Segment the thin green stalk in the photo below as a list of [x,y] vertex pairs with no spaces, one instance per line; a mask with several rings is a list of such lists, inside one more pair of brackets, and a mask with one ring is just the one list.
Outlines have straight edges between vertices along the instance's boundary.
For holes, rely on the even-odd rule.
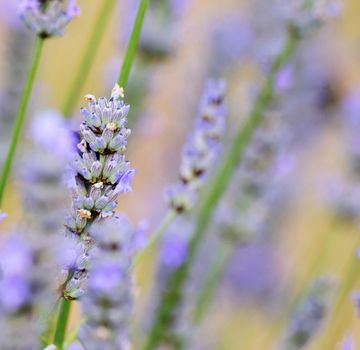
[[136,267],[143,258],[153,247],[160,239],[164,233],[176,217],[176,213],[172,210],[168,212],[168,213],[164,218],[163,220],[156,231],[152,234],[146,245],[142,250],[137,253],[134,259],[133,267]]
[[195,304],[195,308],[192,315],[192,322],[195,326],[201,323],[215,296],[220,279],[223,275],[224,270],[230,258],[233,251],[233,247],[227,242],[221,244],[219,251],[216,251],[216,256],[215,260],[212,265],[204,283],[198,296]]
[[60,307],[57,324],[56,330],[54,336],[54,343],[57,347],[60,350],[62,350],[64,341],[70,313],[72,304],[70,300],[62,299],[61,299],[60,303]]
[[274,62],[271,71],[264,84],[245,123],[239,132],[234,142],[215,175],[213,183],[210,187],[200,211],[196,225],[195,230],[189,243],[188,255],[186,261],[176,269],[169,279],[168,286],[163,294],[159,309],[150,330],[145,348],[147,350],[153,350],[165,339],[168,341],[172,340],[174,348],[179,349],[183,349],[183,344],[174,336],[169,334],[175,315],[176,309],[182,300],[183,287],[188,277],[191,267],[210,222],[214,211],[231,178],[233,173],[242,157],[247,146],[250,141],[255,130],[264,118],[264,113],[272,98],[273,94],[275,80],[280,70],[291,56],[295,50],[298,40],[298,34],[296,30],[292,28],[289,31],[288,39],[283,49]]
[[[118,83],[121,87],[125,87],[128,81],[129,75],[136,51],[142,27],[143,21],[148,5],[148,0],[140,0],[132,30],[119,76]],[[59,315],[56,326],[54,342],[57,347],[61,350],[63,346],[71,305],[71,301],[63,299],[60,306]],[[88,46],[87,50],[91,53],[95,52],[102,35],[97,32],[105,29],[99,23],[103,23],[104,19],[99,16],[98,24],[93,34],[97,37],[91,40]],[[88,70],[82,67],[78,74],[78,78],[74,80],[73,88],[74,92],[73,96],[77,95],[78,91],[81,87]],[[71,102],[69,96],[69,102],[65,104],[64,109],[65,115],[70,115],[76,100]],[[104,14],[108,15],[113,11],[110,11],[113,0],[104,0],[109,4],[103,7]],[[88,64],[86,60],[91,58],[84,55],[84,63]]]
[[141,0],[138,7],[136,16],[132,30],[126,50],[120,73],[118,79],[118,83],[121,87],[125,88],[127,84],[129,77],[131,69],[135,56],[140,36],[145,15],[147,8],[148,8],[149,0]]
[[95,60],[98,49],[105,32],[111,16],[114,12],[115,6],[117,2],[116,0],[103,0],[103,6],[99,9],[97,18],[88,42],[76,73],[68,91],[62,110],[65,117],[70,118],[73,113],[81,91],[84,85]]
[[23,127],[26,113],[34,82],[38,69],[40,61],[43,45],[44,39],[37,38],[35,44],[34,53],[33,51],[32,61],[29,69],[27,78],[21,98],[12,134],[11,140],[7,154],[0,177],[0,207],[2,204],[3,198],[6,185],[8,181],[11,171],[16,151]]

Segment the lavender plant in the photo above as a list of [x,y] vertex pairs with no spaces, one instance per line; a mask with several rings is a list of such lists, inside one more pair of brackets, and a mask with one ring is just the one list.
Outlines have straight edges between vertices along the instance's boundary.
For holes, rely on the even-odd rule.
[[82,286],[87,274],[86,264],[88,252],[93,243],[88,231],[91,224],[98,219],[112,216],[117,204],[118,195],[131,190],[130,184],[135,171],[125,159],[124,151],[126,150],[127,139],[130,134],[130,130],[126,128],[126,118],[129,108],[123,101],[123,90],[116,84],[108,101],[105,97],[96,100],[93,95],[85,95],[86,99],[89,103],[88,109],[81,109],[84,120],[80,127],[80,140],[78,144],[79,154],[76,154],[72,164],[74,171],[72,186],[73,195],[71,212],[66,219],[66,228],[68,233],[76,238],[83,245],[84,257],[78,266],[70,270],[64,285],[63,296],[67,299],[76,299],[83,293]]
[[[78,71],[70,88],[61,114],[53,111],[40,114],[29,124],[27,146],[21,167],[21,181],[26,213],[19,219],[23,233],[5,233],[0,243],[0,348],[6,350],[117,350],[134,348],[153,349],[209,348],[211,341],[199,345],[193,341],[199,325],[206,316],[229,259],[240,244],[272,233],[274,213],[283,207],[279,204],[283,186],[278,184],[291,165],[288,155],[293,146],[287,137],[289,130],[294,131],[299,125],[287,119],[300,104],[293,89],[282,99],[278,96],[305,76],[291,60],[301,39],[314,31],[324,19],[338,12],[338,4],[326,1],[276,1],[271,12],[263,11],[266,1],[256,0],[251,4],[258,16],[239,25],[245,36],[231,42],[241,45],[232,52],[221,52],[228,47],[217,49],[216,41],[211,43],[213,56],[210,60],[208,69],[218,75],[235,73],[235,66],[243,58],[254,60],[261,68],[261,85],[251,102],[252,107],[237,133],[226,132],[225,83],[221,80],[207,82],[195,122],[182,150],[178,182],[167,189],[168,213],[143,248],[139,246],[139,231],[124,217],[116,214],[120,195],[131,191],[135,171],[125,156],[131,131],[128,126],[129,105],[124,102],[124,94],[138,45],[143,53],[149,53],[148,43],[156,39],[168,49],[174,44],[162,29],[140,35],[149,1],[140,0],[119,76],[109,98],[86,95],[87,107],[80,110],[83,119],[77,133],[71,132],[66,117],[70,117],[89,71],[116,1],[104,2]],[[20,11],[22,20],[37,37],[35,52],[21,100],[9,149],[0,177],[0,205],[7,184],[24,123],[28,104],[38,68],[44,40],[63,34],[65,27],[80,11],[74,0],[23,0]],[[325,278],[319,278],[310,288],[289,320],[280,344],[280,349],[303,349],[309,344],[323,325],[330,306],[329,298],[333,285]],[[136,264],[164,233],[158,258],[151,299],[151,311],[146,313],[147,329],[138,334],[133,322],[136,299],[133,275]],[[163,1],[151,6],[152,14],[163,11],[173,19],[177,17],[173,9],[182,2]],[[68,332],[71,307],[77,300],[81,306],[76,329]],[[61,230],[62,210],[66,203],[66,184],[71,192],[71,207]],[[348,290],[356,267],[338,295],[334,305],[336,311]],[[353,349],[352,341],[346,338],[341,346],[345,349]],[[158,55],[164,52],[163,47],[151,44]],[[234,86],[230,78],[226,95],[230,96]],[[65,181],[64,176],[69,158],[71,170]],[[0,210],[0,224],[7,215]],[[154,158],[157,152],[148,151]]]

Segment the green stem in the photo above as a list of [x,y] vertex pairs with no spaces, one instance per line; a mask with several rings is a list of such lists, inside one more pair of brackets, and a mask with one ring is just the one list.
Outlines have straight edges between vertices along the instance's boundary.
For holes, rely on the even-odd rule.
[[204,283],[198,296],[195,304],[195,308],[192,315],[192,324],[197,325],[201,323],[207,311],[213,300],[216,293],[220,278],[222,277],[225,268],[230,258],[233,251],[233,247],[228,244],[228,242],[224,242],[226,243],[221,243],[221,246],[212,265]]
[[99,9],[97,18],[88,42],[76,73],[68,91],[66,99],[62,108],[62,111],[65,117],[70,118],[74,111],[80,93],[84,85],[95,60],[98,49],[105,32],[108,24],[110,21],[109,19],[113,13],[117,2],[116,0],[103,0],[103,6]]
[[12,135],[11,141],[4,164],[1,172],[0,183],[0,207],[2,204],[3,198],[6,185],[8,181],[11,171],[18,143],[20,138],[24,123],[26,113],[34,82],[39,65],[44,39],[38,38],[36,40],[34,52],[32,57],[32,61],[29,69],[27,78],[23,92],[21,98],[13,130]]
[[142,250],[137,253],[134,259],[133,267],[136,267],[143,258],[156,244],[160,239],[164,233],[176,217],[176,213],[175,212],[171,210],[165,217],[159,226],[157,230],[153,233],[145,246]]
[[188,277],[191,267],[210,222],[215,208],[227,186],[231,178],[233,173],[242,157],[246,148],[252,137],[254,131],[264,118],[264,111],[271,101],[273,94],[275,80],[279,72],[284,65],[293,53],[296,47],[298,39],[298,32],[294,29],[290,27],[288,39],[283,49],[275,60],[271,70],[256,100],[248,118],[238,134],[235,140],[215,175],[213,182],[210,187],[200,211],[196,225],[195,230],[189,243],[188,255],[186,261],[175,270],[169,279],[168,285],[161,297],[160,307],[150,330],[145,348],[147,350],[154,350],[163,340],[172,341],[175,349],[183,349],[183,344],[171,334],[171,328],[176,316],[176,310],[178,306],[182,301],[184,285]]
[[58,317],[56,330],[54,336],[54,345],[56,345],[59,350],[62,350],[66,332],[67,326],[72,304],[70,300],[62,299],[61,298],[59,314]]
[[150,0],[141,0],[138,7],[136,16],[132,30],[126,50],[120,73],[118,79],[118,83],[121,87],[125,88],[127,84],[129,77],[131,69],[135,56],[141,32],[145,14]]

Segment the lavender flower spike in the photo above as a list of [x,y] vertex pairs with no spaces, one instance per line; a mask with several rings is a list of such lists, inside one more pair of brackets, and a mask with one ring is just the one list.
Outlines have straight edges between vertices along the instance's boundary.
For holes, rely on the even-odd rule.
[[281,348],[283,350],[294,350],[303,349],[311,340],[321,327],[324,321],[329,308],[329,301],[334,285],[333,281],[327,277],[323,277],[318,279],[314,282],[305,298],[295,311],[288,325],[287,333],[286,333],[284,341]]
[[90,233],[96,244],[90,253],[91,259],[90,275],[87,284],[87,292],[81,300],[82,307],[86,321],[79,330],[79,340],[85,350],[124,350],[130,348],[127,331],[132,310],[132,281],[131,270],[132,258],[136,249],[136,238],[134,227],[123,217],[115,217],[93,226]]
[[80,136],[81,140],[78,145],[79,153],[75,156],[72,166],[74,170],[72,210],[66,219],[66,227],[69,234],[79,240],[83,252],[75,265],[71,267],[71,276],[64,291],[64,298],[77,298],[81,292],[81,286],[86,277],[86,266],[88,259],[88,252],[93,242],[88,230],[92,223],[104,218],[112,216],[117,205],[118,196],[122,193],[131,191],[131,181],[135,171],[125,159],[124,151],[126,150],[127,139],[130,134],[130,130],[126,128],[129,106],[123,103],[123,91],[117,84],[112,91],[111,99],[101,98],[97,100],[91,95],[84,96],[89,103],[88,109],[80,109],[85,120],[80,126]]
[[178,212],[188,211],[193,205],[198,192],[201,188],[211,169],[218,158],[221,146],[221,139],[224,133],[225,128],[224,81],[209,81],[206,87],[202,98],[199,115],[195,121],[194,130],[185,144],[182,151],[182,157],[180,169],[180,175],[181,181],[169,188],[167,195],[170,207]]
[[76,0],[68,0],[66,6],[63,5],[64,1],[60,0],[22,0],[20,7],[20,16],[22,20],[28,28],[42,38],[46,38],[63,35],[64,29],[69,22],[75,17],[79,15],[80,10],[76,3]]

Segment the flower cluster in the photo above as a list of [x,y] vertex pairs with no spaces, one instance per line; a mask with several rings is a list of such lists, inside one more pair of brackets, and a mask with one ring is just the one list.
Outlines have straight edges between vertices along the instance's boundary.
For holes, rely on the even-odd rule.
[[90,233],[97,245],[90,252],[91,259],[90,274],[87,283],[87,292],[81,300],[81,304],[86,321],[81,327],[79,333],[79,340],[85,349],[90,350],[121,350],[129,348],[127,329],[132,311],[132,278],[130,269],[132,264],[132,258],[136,250],[136,233],[130,222],[123,217],[114,217],[103,222],[101,221],[92,227]]
[[63,34],[65,26],[75,17],[79,15],[80,10],[76,3],[76,0],[68,0],[65,8],[62,0],[22,0],[20,11],[20,17],[28,28],[42,38],[46,38],[56,36],[60,36]]
[[170,207],[177,212],[181,213],[190,209],[193,205],[198,192],[201,188],[211,169],[215,164],[218,158],[221,147],[221,139],[224,133],[225,125],[224,84],[222,81],[209,81],[206,87],[202,98],[199,115],[196,120],[193,131],[183,148],[180,170],[180,175],[181,181],[169,188],[167,194]]
[[316,280],[312,285],[308,293],[302,302],[295,311],[290,320],[282,349],[293,350],[302,349],[315,335],[323,324],[329,308],[329,301],[334,285],[333,281],[327,277],[323,277]]
[[1,349],[8,350],[35,349],[39,347],[39,336],[46,326],[40,322],[41,318],[50,310],[55,300],[55,281],[54,276],[55,268],[53,251],[49,240],[33,236],[31,239],[23,234],[14,233],[8,236],[2,244],[0,252],[1,270],[2,277],[0,280],[0,324],[1,330],[0,339]]
[[91,95],[85,96],[89,103],[88,109],[80,109],[85,119],[80,128],[80,136],[81,140],[78,145],[79,153],[75,155],[72,165],[74,170],[74,180],[72,184],[73,192],[72,209],[66,220],[67,231],[78,239],[83,246],[84,254],[84,259],[79,259],[83,262],[72,272],[73,276],[68,282],[68,288],[65,288],[65,296],[70,298],[77,296],[86,273],[85,265],[88,259],[87,252],[93,243],[88,231],[89,226],[98,219],[112,216],[117,204],[117,199],[120,193],[131,191],[131,181],[135,171],[125,159],[124,152],[126,148],[127,139],[130,134],[130,130],[126,128],[129,106],[122,101],[123,93],[121,88],[115,86],[109,100],[105,98],[96,99]]

